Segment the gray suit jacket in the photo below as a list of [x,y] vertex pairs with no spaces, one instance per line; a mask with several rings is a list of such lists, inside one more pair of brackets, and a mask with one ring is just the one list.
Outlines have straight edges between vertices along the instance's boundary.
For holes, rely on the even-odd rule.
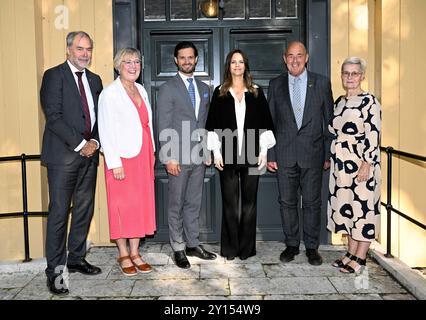
[[[206,133],[204,129],[208,113],[210,98],[210,90],[208,86],[198,79],[195,79],[200,98],[200,103],[198,117],[196,117],[188,91],[180,75],[176,74],[177,75],[162,85],[159,90],[157,105],[157,109],[160,148],[159,155],[161,163],[166,164],[168,160],[173,159],[178,160],[180,164],[185,165],[193,164],[193,159],[191,159],[191,152],[196,148],[201,148],[200,142],[204,142]],[[201,158],[203,156],[200,149]]]
[[325,160],[329,160],[330,156],[330,148],[332,137],[328,130],[328,125],[333,113],[333,100],[331,86],[329,79],[321,75],[308,71],[308,76],[306,96],[303,119],[301,127],[298,131],[291,103],[288,81],[288,71],[270,81],[268,95],[268,101],[275,129],[276,146],[268,151],[268,161],[274,161],[278,162],[278,166],[291,167],[297,163],[301,168],[309,168],[322,166]]
[[[83,133],[85,129],[85,123],[84,114],[79,91],[71,70],[67,62],[65,62],[48,70],[44,73],[40,91],[41,103],[46,119],[41,156],[41,160],[45,163],[60,164],[71,164],[76,158],[81,157],[74,149],[84,140]],[[97,114],[98,98],[102,90],[102,82],[99,76],[86,69],[86,74],[89,84],[94,102],[95,114]],[[92,138],[100,141],[96,121],[92,131]],[[98,163],[98,152],[91,158]]]

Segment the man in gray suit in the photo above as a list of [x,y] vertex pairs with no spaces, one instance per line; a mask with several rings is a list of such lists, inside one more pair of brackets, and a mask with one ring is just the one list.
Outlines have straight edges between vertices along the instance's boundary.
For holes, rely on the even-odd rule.
[[181,268],[190,268],[190,264],[186,256],[193,256],[209,260],[215,259],[216,255],[204,249],[199,243],[199,216],[201,208],[202,192],[205,169],[202,159],[200,146],[204,136],[203,130],[206,122],[210,98],[210,91],[208,86],[193,76],[198,57],[198,50],[192,42],[184,41],[177,44],[174,51],[174,57],[178,70],[177,75],[161,86],[158,95],[158,119],[160,148],[160,159],[165,165],[169,176],[168,187],[168,219],[170,243],[173,250],[176,265]]
[[303,213],[303,226],[304,242],[309,263],[313,265],[322,265],[322,259],[318,252],[320,228],[321,196],[321,183],[323,171],[329,168],[331,138],[328,132],[328,124],[333,113],[333,100],[330,81],[325,77],[306,70],[305,66],[309,58],[305,46],[300,42],[293,42],[288,45],[283,58],[288,70],[269,82],[268,100],[274,124],[277,144],[268,154],[268,169],[273,172],[277,171],[280,209],[285,238],[286,248],[280,255],[281,262],[290,262],[299,252],[300,237],[299,228],[299,219],[297,209],[299,187],[301,188]]

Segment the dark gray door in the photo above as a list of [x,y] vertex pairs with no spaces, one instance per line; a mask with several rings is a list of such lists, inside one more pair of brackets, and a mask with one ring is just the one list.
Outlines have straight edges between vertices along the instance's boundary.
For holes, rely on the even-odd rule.
[[[198,47],[199,57],[195,75],[210,86],[211,90],[221,83],[224,60],[228,52],[234,48],[240,48],[248,54],[251,70],[257,84],[267,92],[269,80],[279,75],[283,70],[282,52],[289,41],[300,40],[306,42],[310,51],[315,50],[314,65],[310,64],[309,69],[328,75],[329,56],[328,51],[328,4],[326,0],[288,0],[284,1],[266,0],[232,0],[224,1],[224,9],[219,9],[217,17],[207,18],[201,11],[202,0],[177,0],[169,1],[147,0],[143,1],[127,0],[116,0],[114,6],[115,32],[115,49],[125,46],[134,46],[140,49],[144,57],[143,75],[141,80],[151,96],[151,102],[155,120],[157,112],[157,95],[159,86],[176,74],[176,67],[173,60],[173,51],[177,41],[190,40]],[[260,180],[258,199],[258,239],[269,240],[282,240],[283,236],[279,211],[277,183],[275,175],[267,172]],[[220,241],[221,205],[221,197],[218,173],[212,168],[207,168],[203,189],[203,201],[200,219],[200,241]],[[158,232],[155,237],[155,241],[168,241],[167,212],[167,176],[162,164],[156,163],[156,203]],[[329,236],[325,229],[325,210],[323,210],[323,227],[321,239],[322,243],[328,243]],[[309,32],[308,25],[315,25],[316,32]],[[311,14],[312,10],[322,10],[323,14]],[[156,140],[159,132],[155,132]],[[154,122],[154,131],[157,127]]]

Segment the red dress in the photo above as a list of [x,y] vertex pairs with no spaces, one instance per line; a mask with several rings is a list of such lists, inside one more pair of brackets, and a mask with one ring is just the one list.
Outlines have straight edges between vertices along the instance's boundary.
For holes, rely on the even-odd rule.
[[121,158],[125,176],[125,180],[115,180],[113,174],[113,170],[108,170],[105,162],[105,174],[107,195],[110,238],[113,240],[121,238],[140,238],[146,235],[152,235],[156,231],[155,210],[154,177],[154,156],[150,129],[148,124],[149,119],[147,110],[143,98],[140,106],[132,99],[139,116],[141,122],[143,134],[142,143],[142,147],[138,155],[132,158]]

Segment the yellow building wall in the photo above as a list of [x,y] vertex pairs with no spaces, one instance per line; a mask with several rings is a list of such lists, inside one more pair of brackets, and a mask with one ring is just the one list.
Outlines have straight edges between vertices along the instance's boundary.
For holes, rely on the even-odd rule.
[[[40,154],[42,135],[44,128],[44,118],[39,101],[39,92],[43,71],[65,61],[66,44],[65,39],[68,32],[75,30],[83,30],[91,35],[95,42],[92,63],[90,69],[101,76],[105,85],[113,81],[113,59],[112,0],[71,0],[67,1],[49,0],[1,0],[0,5],[0,83],[0,156],[16,155],[21,153],[32,154]],[[15,212],[22,211],[22,198],[20,172],[20,163],[0,163],[0,212]],[[24,258],[23,230],[22,218],[0,219],[0,260],[20,260]],[[40,166],[39,160],[28,164],[28,184],[29,196],[28,201],[29,211],[47,211],[48,203],[46,169]],[[89,238],[95,244],[105,244],[109,242],[103,168],[102,163],[99,168],[94,218],[92,222]],[[32,258],[44,257],[45,218],[30,217],[30,249]]]
[[[425,37],[424,31],[426,24],[426,0],[331,0],[331,70],[334,98],[344,93],[341,86],[340,75],[340,65],[347,56],[359,56],[367,60],[368,65],[366,79],[363,84],[363,88],[375,94],[382,103],[382,146],[390,146],[403,151],[422,155],[426,155],[426,110],[424,103],[426,96],[423,79],[426,69],[423,56],[426,48],[426,42],[419,40]],[[423,193],[426,186],[426,165],[415,161],[393,158],[392,203],[394,207],[426,225],[426,198]],[[393,213],[392,218],[392,254],[411,266],[426,266],[426,232]],[[382,201],[386,202],[387,167],[386,155],[382,153]],[[382,225],[380,243],[386,244],[386,227],[387,219],[386,210],[382,208]],[[341,243],[340,236],[333,235],[333,243]]]
[[[38,90],[39,86],[38,69],[38,63],[41,57],[37,44],[38,36],[36,30],[36,20],[41,16],[36,14],[36,6],[34,1],[15,0],[2,0],[0,6],[0,70],[0,156],[7,156],[17,155],[22,153],[31,154],[40,154],[40,147],[38,113]],[[2,162],[0,166],[0,212],[22,212],[21,171],[19,162],[7,163]],[[23,222],[22,218],[0,219],[0,260],[19,259],[24,259]],[[41,211],[40,187],[41,173],[38,161],[28,163],[27,169],[28,187],[28,205],[29,211]],[[30,250],[36,258],[43,255],[41,244],[43,241],[42,218],[30,218]]]

